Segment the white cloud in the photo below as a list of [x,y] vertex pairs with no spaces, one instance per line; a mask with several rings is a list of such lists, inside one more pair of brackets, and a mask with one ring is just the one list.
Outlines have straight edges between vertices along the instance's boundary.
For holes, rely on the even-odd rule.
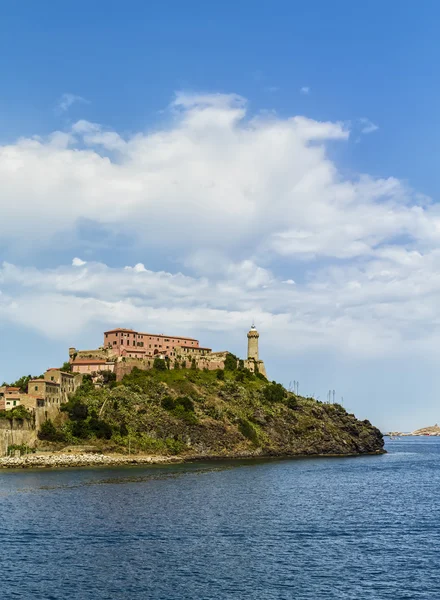
[[304,86],[300,88],[300,92],[305,95],[308,95],[310,93],[311,89],[311,88],[307,86]]
[[[85,220],[91,228],[102,228],[108,236],[108,264],[113,264],[114,239],[129,239],[138,264],[117,270],[75,257],[72,266],[49,270],[25,269],[6,264],[0,271],[0,318],[64,337],[84,329],[91,321],[138,326],[151,322],[163,330],[178,327],[197,333],[246,327],[254,316],[273,339],[273,346],[293,352],[312,347],[331,347],[337,351],[373,355],[439,343],[437,306],[440,228],[440,208],[395,178],[379,179],[364,174],[348,179],[328,156],[327,145],[331,140],[346,143],[351,133],[343,123],[319,122],[299,115],[283,119],[273,114],[250,115],[245,99],[237,95],[180,93],[170,106],[168,123],[153,131],[124,135],[87,121],[78,121],[69,131],[53,133],[45,138],[28,138],[0,147],[0,209],[2,216],[0,245],[22,252],[58,248],[72,248],[72,255],[89,256],[78,233]],[[155,264],[179,264],[186,274],[151,270],[147,258],[154,249]],[[294,275],[295,279],[277,276],[280,261]],[[374,125],[363,121],[364,129]]]
[[88,104],[89,102],[81,96],[70,93],[64,93],[59,100],[57,106],[57,111],[61,113],[68,111],[71,106],[75,103],[80,103],[84,104],[84,103]]
[[361,128],[361,133],[366,134],[372,133],[378,130],[379,128],[378,126],[368,119],[366,118],[360,118],[359,121]]
[[183,274],[150,270],[140,263],[132,268],[110,268],[100,263],[88,263],[79,267],[61,267],[50,269],[23,268],[6,263],[0,268],[0,321],[11,321],[48,337],[62,339],[68,345],[70,336],[77,336],[92,324],[132,326],[157,331],[181,331],[194,335],[211,345],[213,335],[222,332],[226,339],[240,340],[252,320],[256,320],[264,338],[266,356],[301,354],[311,350],[329,350],[333,353],[353,357],[410,356],[416,351],[431,354],[440,343],[440,311],[437,300],[440,293],[440,251],[433,250],[425,254],[387,246],[372,260],[349,266],[343,265],[327,267],[310,275],[303,284],[281,279],[249,260],[230,265],[220,277],[190,277]]
[[80,267],[85,265],[87,263],[79,258],[74,258],[72,261],[72,266],[76,267]]

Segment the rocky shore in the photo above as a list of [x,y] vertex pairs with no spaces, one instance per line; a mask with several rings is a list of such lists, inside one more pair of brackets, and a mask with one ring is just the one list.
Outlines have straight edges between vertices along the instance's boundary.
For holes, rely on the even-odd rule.
[[173,456],[128,455],[109,455],[94,453],[58,453],[48,454],[30,454],[18,457],[6,457],[0,458],[0,469],[39,468],[61,468],[74,467],[107,466],[140,465],[147,464],[164,464],[182,462],[182,458]]

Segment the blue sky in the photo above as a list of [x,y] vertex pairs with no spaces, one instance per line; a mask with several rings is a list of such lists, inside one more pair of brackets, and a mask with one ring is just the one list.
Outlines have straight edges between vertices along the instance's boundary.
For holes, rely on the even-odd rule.
[[99,344],[103,328],[120,324],[150,331],[176,331],[197,336],[205,344],[243,354],[248,323],[254,317],[261,332],[261,352],[271,376],[285,384],[299,379],[302,391],[325,398],[328,389],[335,389],[348,408],[385,428],[407,429],[438,422],[440,382],[438,372],[440,231],[437,134],[439,45],[437,27],[440,10],[436,2],[300,2],[83,2],[66,1],[57,5],[49,1],[4,3],[0,7],[0,277],[0,380],[8,380],[64,362],[69,345],[82,347]]

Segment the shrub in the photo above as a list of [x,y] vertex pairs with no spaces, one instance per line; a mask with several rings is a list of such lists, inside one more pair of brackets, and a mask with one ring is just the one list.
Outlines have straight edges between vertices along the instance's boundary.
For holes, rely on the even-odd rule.
[[239,429],[243,436],[247,438],[254,444],[258,444],[258,434],[254,426],[246,419],[242,419],[239,424]]
[[57,442],[58,441],[65,441],[65,435],[55,427],[51,420],[47,420],[42,424],[40,429],[38,433],[38,438],[41,440]]
[[216,378],[219,380],[224,381],[225,379],[225,375],[224,370],[220,369],[218,369],[216,373]]
[[185,409],[183,410],[194,412],[194,404],[191,398],[187,397],[188,396],[184,396],[176,399],[175,403],[177,404],[175,405],[180,405]]
[[230,353],[228,353],[225,359],[224,365],[224,369],[230,371],[236,371],[237,369],[237,362],[238,360],[236,356]]
[[5,411],[5,417],[10,420],[14,419],[21,420],[26,420],[30,421],[33,417],[32,413],[22,405],[18,405],[20,406],[15,407],[8,411]]
[[160,371],[165,371],[167,370],[167,366],[166,361],[158,357],[157,357],[154,359],[153,368]]
[[66,403],[61,406],[61,411],[67,412],[71,420],[85,420],[88,416],[88,409],[87,405],[80,400],[74,397]]
[[244,382],[245,378],[245,375],[243,371],[238,371],[235,376],[235,380],[238,382]]
[[295,410],[298,408],[299,404],[297,399],[295,396],[291,395],[292,396],[289,396],[286,402],[286,404],[290,409]]
[[195,370],[197,368],[195,359],[193,358],[191,362],[191,369]]
[[89,424],[89,428],[97,437],[101,439],[105,439],[109,440],[112,436],[112,429],[110,425],[106,421],[96,418],[91,418]]
[[173,410],[175,407],[175,403],[174,399],[170,396],[166,396],[162,399],[161,403],[162,407],[166,410]]
[[278,383],[272,382],[272,383],[264,387],[263,392],[264,397],[267,401],[271,403],[282,402],[287,395],[287,393],[285,389],[282,385]]

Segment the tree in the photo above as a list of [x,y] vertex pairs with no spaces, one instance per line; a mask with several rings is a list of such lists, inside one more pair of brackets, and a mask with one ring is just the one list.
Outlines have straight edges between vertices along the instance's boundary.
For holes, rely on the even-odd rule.
[[219,380],[224,381],[225,379],[225,375],[224,370],[220,369],[218,369],[216,373],[216,378]]
[[38,438],[41,440],[52,441],[56,442],[57,441],[64,441],[65,437],[62,433],[58,431],[54,425],[51,420],[47,420],[42,424],[39,432],[38,433]]
[[225,359],[224,365],[224,369],[228,371],[236,371],[237,369],[237,362],[238,360],[236,356],[231,353],[228,353]]
[[72,367],[71,363],[67,361],[68,362],[64,362],[60,370],[64,372],[70,372],[72,371]]
[[158,357],[157,357],[154,359],[153,368],[157,370],[163,371],[167,370],[167,366],[165,361],[162,359]]

